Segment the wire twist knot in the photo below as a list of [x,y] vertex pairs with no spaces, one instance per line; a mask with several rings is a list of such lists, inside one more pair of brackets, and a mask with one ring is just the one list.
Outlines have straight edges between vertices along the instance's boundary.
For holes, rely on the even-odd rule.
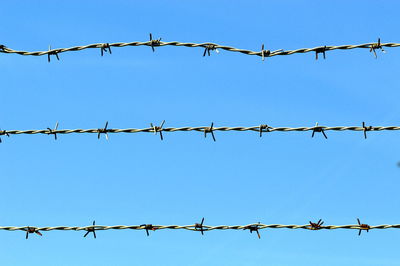
[[[5,130],[0,130],[0,135],[7,135],[5,136],[10,137],[9,133]],[[2,139],[0,137],[0,143],[2,143]]]
[[98,134],[98,139],[100,139],[100,135],[103,134],[105,134],[106,140],[109,140],[108,133],[108,128],[107,130],[108,125],[108,121],[107,121],[104,128],[100,128],[97,130]]
[[201,234],[204,235],[204,230],[203,226],[204,220],[204,216],[201,221],[201,223],[195,223],[195,226],[194,227],[197,232],[198,230],[201,231]]
[[150,45],[151,47],[153,52],[155,52],[155,48],[154,47],[162,45],[161,44],[161,38],[157,39],[153,39],[153,37],[151,33],[149,34],[150,38]]
[[30,234],[34,233],[40,236],[42,236],[42,233],[34,227],[29,227],[29,226],[25,229],[26,231],[26,239],[30,238],[29,237],[29,233]]
[[93,221],[93,223],[92,227],[87,228],[86,231],[87,231],[84,236],[85,237],[87,237],[88,234],[92,232],[95,239],[96,239],[96,234],[95,229],[96,231],[95,221]]
[[217,48],[217,45],[213,44],[207,44],[205,47],[204,54],[203,52],[203,57],[206,56],[207,53],[209,57],[211,55],[210,51],[214,51],[215,50],[218,54],[219,52]]
[[157,131],[158,132],[160,133],[160,137],[162,141],[163,139],[163,134],[162,136],[163,126],[165,122],[165,121],[164,119],[160,126],[156,126],[152,124],[154,123],[150,123],[150,125],[152,128],[155,135],[157,135]]
[[322,133],[325,138],[326,139],[327,139],[327,135],[325,134],[324,127],[320,126],[318,126],[318,122],[316,122],[315,126],[313,128],[312,137],[314,137],[315,132],[318,132]]
[[147,236],[149,236],[149,230],[155,231],[156,229],[157,231],[157,227],[156,227],[151,224],[143,224],[139,226],[143,227],[146,231]]
[[49,50],[47,54],[48,58],[48,59],[49,64],[51,60],[51,55],[55,55],[58,61],[59,60],[60,60],[58,55],[59,51],[59,49],[52,50],[50,44],[49,46]]
[[380,38],[378,38],[378,42],[373,44],[371,44],[370,48],[370,52],[373,52],[376,59],[377,59],[377,57],[376,50],[379,49],[384,53],[386,53],[386,52],[383,48],[381,44]]
[[362,230],[366,230],[368,233],[370,229],[370,226],[367,224],[362,224],[359,219],[358,217],[357,219],[359,227],[359,231],[358,235],[361,235]]
[[244,230],[248,230],[246,229],[250,230],[250,233],[255,232],[256,232],[259,239],[261,238],[260,235],[259,230],[260,222],[257,224],[250,225],[243,229]]
[[365,122],[362,122],[363,131],[364,135],[364,138],[367,139],[367,131],[369,131],[373,130],[373,127],[371,126],[365,126]]
[[58,122],[56,122],[54,130],[50,128],[47,128],[49,132],[46,134],[50,135],[53,134],[56,141],[57,139],[57,134],[58,124],[59,126]]
[[313,230],[318,230],[322,229],[322,226],[324,222],[323,222],[321,218],[317,223],[312,223],[314,222],[309,221],[310,224],[310,228],[308,229]]
[[211,133],[212,137],[215,143],[216,140],[214,135],[213,122],[212,122],[210,127],[205,127],[204,130],[204,135],[205,139],[207,137],[207,133]]
[[315,50],[316,56],[316,60],[318,60],[318,54],[321,53],[323,54],[323,58],[326,59],[326,46],[322,47],[320,47]]
[[110,52],[108,53],[112,54],[110,45],[108,44],[110,43],[104,43],[103,45],[102,43],[101,50],[101,56],[105,55],[104,54],[104,52]]
[[264,131],[265,129],[265,132],[269,132],[269,128],[270,128],[269,126],[265,124],[261,124],[259,127],[260,138],[261,136],[262,138],[262,134]]
[[265,50],[264,48],[264,44],[262,44],[261,51],[262,62],[263,60],[264,62],[265,57],[269,57],[271,53],[271,51],[269,50]]

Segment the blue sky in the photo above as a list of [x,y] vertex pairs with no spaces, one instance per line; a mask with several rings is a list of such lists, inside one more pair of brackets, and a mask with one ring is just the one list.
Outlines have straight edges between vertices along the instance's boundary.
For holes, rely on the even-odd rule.
[[[322,218],[326,224],[354,224],[357,217],[371,225],[399,223],[399,152],[398,132],[370,132],[366,141],[361,132],[329,132],[327,141],[321,135],[311,138],[311,133],[275,133],[259,138],[256,132],[216,132],[217,143],[197,132],[164,134],[164,141],[151,134],[110,134],[109,142],[94,135],[61,135],[57,141],[47,135],[27,135],[4,138],[0,148],[1,176],[0,197],[0,224],[4,226],[86,226],[94,220],[101,225],[134,224],[193,224],[205,216],[207,225],[262,223],[302,224]],[[389,49],[376,60],[367,49],[328,52],[326,60],[314,60],[314,53],[268,58],[263,62],[257,57],[222,51],[209,57],[202,57],[203,49],[159,47],[154,54],[149,47],[115,48],[102,58],[96,49],[60,54],[60,61],[47,62],[47,58],[0,54],[1,78],[0,129],[41,129],[53,126],[58,120],[61,128],[100,128],[108,120],[110,128],[140,128],[166,120],[166,127],[207,126],[213,121],[216,126],[313,126],[316,122],[328,126],[360,126],[362,121],[374,126],[399,125],[399,83],[400,49]],[[398,1],[390,1],[57,1],[13,1],[2,3],[0,10],[0,43],[14,49],[35,51],[101,42],[146,41],[150,32],[166,41],[211,42],[259,51],[262,43],[270,50],[374,42],[379,37],[385,42],[399,42]],[[400,257],[397,246],[399,234],[397,230],[374,230],[357,237],[357,231],[341,230],[332,231],[280,230],[261,231],[261,240],[247,231],[212,231],[204,234],[186,231],[155,231],[148,238],[143,231],[102,231],[97,233],[97,239],[83,238],[84,232],[44,232],[43,237],[32,235],[27,241],[23,232],[0,232],[0,264],[5,265],[231,265],[297,265],[398,265]]]

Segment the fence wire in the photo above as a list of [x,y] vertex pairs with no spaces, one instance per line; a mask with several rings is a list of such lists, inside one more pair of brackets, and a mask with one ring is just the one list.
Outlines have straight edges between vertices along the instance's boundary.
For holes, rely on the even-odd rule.
[[261,45],[261,50],[257,51],[236,48],[231,46],[227,46],[209,42],[203,43],[188,43],[175,41],[167,42],[161,41],[161,38],[157,39],[153,39],[151,33],[149,41],[141,42],[136,41],[132,42],[102,43],[98,43],[80,46],[76,46],[67,48],[62,48],[52,49],[50,45],[48,51],[27,51],[15,50],[4,45],[0,45],[0,53],[15,54],[26,56],[42,56],[46,55],[49,62],[51,61],[51,56],[53,55],[59,60],[59,54],[66,52],[78,51],[88,49],[99,49],[102,57],[106,53],[112,53],[111,48],[134,46],[132,47],[143,46],[147,46],[151,47],[154,53],[156,47],[169,46],[173,46],[195,48],[203,48],[202,56],[211,55],[211,51],[218,52],[218,49],[250,55],[260,56],[263,60],[268,57],[314,52],[315,54],[315,59],[318,59],[318,55],[322,53],[324,60],[326,56],[326,52],[334,50],[349,50],[359,48],[368,49],[377,57],[376,51],[379,50],[384,51],[383,47],[388,47],[392,48],[399,47],[400,43],[381,43],[380,39],[376,42],[352,45],[347,45],[331,46],[325,45],[312,48],[303,48],[292,50],[286,50],[281,49],[277,50],[272,50],[264,49],[264,44]]
[[373,226],[361,223],[357,217],[358,224],[340,225],[323,225],[324,221],[320,220],[317,222],[309,222],[309,224],[301,225],[268,224],[257,223],[245,225],[222,225],[216,226],[204,225],[204,217],[200,223],[196,223],[191,225],[155,225],[151,224],[131,225],[118,225],[110,226],[96,225],[94,220],[92,225],[80,227],[78,226],[63,226],[45,227],[23,226],[19,227],[11,226],[1,226],[0,230],[11,231],[26,231],[26,239],[30,233],[35,233],[42,236],[42,232],[53,231],[86,231],[85,238],[90,232],[96,237],[96,231],[113,230],[144,230],[149,237],[151,231],[166,230],[178,230],[199,231],[202,235],[205,232],[217,230],[249,230],[250,233],[255,232],[260,239],[260,234],[259,230],[270,229],[295,229],[318,230],[325,230],[348,229],[358,230],[360,235],[362,231],[366,231],[378,229],[400,229],[400,224],[396,224],[390,225],[386,224]]
[[108,141],[108,133],[148,133],[159,134],[162,141],[164,138],[163,132],[167,132],[171,133],[176,132],[188,132],[193,131],[202,132],[205,138],[209,133],[215,142],[216,141],[216,137],[213,132],[220,131],[235,131],[242,132],[249,131],[258,132],[259,137],[274,132],[299,132],[312,131],[311,137],[314,137],[315,133],[321,133],[326,139],[328,138],[326,131],[362,131],[364,138],[367,138],[367,132],[372,131],[395,131],[400,130],[400,126],[366,126],[365,121],[359,126],[337,126],[331,127],[325,126],[321,126],[317,123],[312,127],[274,127],[264,124],[258,126],[246,127],[215,127],[213,122],[210,126],[192,127],[164,127],[165,120],[158,126],[154,125],[151,123],[149,128],[135,128],[117,129],[108,128],[108,121],[103,128],[83,129],[58,129],[58,121],[53,129],[49,128],[36,130],[0,130],[0,136],[22,135],[25,134],[32,135],[39,134],[52,135],[56,140],[58,135],[69,134],[96,134],[99,139],[103,133]]

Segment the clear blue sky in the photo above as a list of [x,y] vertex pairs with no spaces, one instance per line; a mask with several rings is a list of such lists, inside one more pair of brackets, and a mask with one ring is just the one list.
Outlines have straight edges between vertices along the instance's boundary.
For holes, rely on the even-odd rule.
[[[327,141],[320,134],[311,139],[311,132],[266,134],[261,140],[256,133],[216,132],[217,143],[197,132],[165,134],[165,142],[151,134],[110,134],[109,142],[94,135],[60,135],[58,141],[47,135],[27,135],[4,138],[0,148],[1,177],[0,196],[0,224],[18,226],[86,226],[94,220],[101,225],[134,224],[193,224],[205,216],[208,225],[261,223],[304,224],[321,218],[328,224],[354,224],[357,217],[371,225],[399,223],[399,132],[370,132],[366,141],[361,132],[329,132]],[[313,53],[269,58],[262,62],[260,58],[222,51],[203,58],[203,49],[160,47],[154,54],[149,47],[114,48],[102,58],[98,49],[60,54],[61,61],[47,62],[47,58],[0,54],[1,77],[0,124],[1,129],[39,129],[51,127],[59,120],[60,128],[100,128],[108,120],[111,128],[143,127],[166,120],[166,127],[207,126],[213,121],[216,126],[254,126],[264,123],[273,126],[312,126],[317,122],[325,126],[351,125],[400,125],[399,86],[400,49],[389,49],[376,60],[368,50],[328,51],[326,60],[315,61]],[[35,51],[101,42],[146,41],[150,32],[166,41],[213,42],[259,51],[262,43],[271,50],[373,42],[379,37],[385,42],[400,42],[398,13],[400,5],[397,1],[365,1],[70,1],[4,1],[0,9],[0,43],[15,49]],[[334,265],[399,265],[398,230],[374,230],[359,236],[354,230],[318,231],[275,229],[261,231],[261,240],[247,231],[211,231],[202,236],[197,232],[167,230],[152,232],[148,238],[143,231],[100,231],[96,239],[83,237],[84,232],[44,232],[43,238],[32,234],[27,241],[23,232],[0,232],[0,265],[167,265],[273,265],[277,266]]]

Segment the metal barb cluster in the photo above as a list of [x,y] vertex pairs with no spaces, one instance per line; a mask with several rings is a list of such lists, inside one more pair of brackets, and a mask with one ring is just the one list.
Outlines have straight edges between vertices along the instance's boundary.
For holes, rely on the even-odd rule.
[[262,133],[265,132],[269,132],[269,126],[267,125],[261,124],[259,127],[260,138],[261,136],[262,138]]
[[54,128],[54,130],[53,130],[49,128],[47,128],[49,132],[49,133],[46,134],[50,135],[52,135],[50,134],[54,135],[55,140],[57,140],[57,132],[56,134],[58,127],[59,123],[57,121]]
[[161,44],[161,38],[157,39],[153,39],[153,37],[151,33],[149,34],[150,38],[150,45],[151,47],[153,52],[155,52],[155,48],[154,47],[162,45]]
[[243,49],[212,43],[187,43],[174,41],[170,42],[165,42],[161,41],[161,38],[157,39],[153,39],[151,32],[149,41],[143,42],[130,42],[108,43],[98,43],[80,46],[76,46],[68,48],[61,48],[52,50],[50,46],[48,51],[35,51],[33,52],[14,50],[3,45],[0,45],[0,53],[16,54],[28,56],[38,56],[47,55],[50,63],[50,55],[54,55],[59,60],[58,54],[66,52],[77,51],[94,48],[97,49],[101,48],[101,55],[108,51],[111,55],[111,47],[143,46],[151,46],[153,52],[155,52],[155,47],[164,46],[182,46],[191,48],[195,48],[199,47],[204,49],[203,56],[211,55],[211,51],[217,51],[220,49],[232,52],[236,52],[248,55],[253,55],[260,56],[263,61],[265,57],[271,57],[281,55],[290,55],[300,53],[304,53],[315,52],[315,58],[318,59],[318,55],[322,53],[324,60],[326,57],[326,52],[334,50],[349,50],[359,48],[369,49],[375,56],[377,58],[376,50],[386,51],[382,47],[389,47],[394,48],[400,46],[400,43],[382,43],[379,37],[377,43],[370,43],[351,45],[329,46],[325,45],[312,48],[303,48],[292,50],[285,50],[281,49],[272,51],[273,50],[265,50],[263,44],[261,51],[255,51]]
[[87,231],[82,237],[87,237],[89,233],[93,233],[93,237],[97,239],[96,232],[106,230],[142,230],[146,231],[146,235],[150,237],[150,231],[163,230],[177,230],[200,231],[203,236],[205,231],[222,230],[248,230],[252,233],[255,232],[260,240],[261,237],[260,230],[269,229],[303,229],[312,231],[327,230],[346,229],[359,230],[358,235],[361,235],[361,231],[367,231],[377,229],[400,229],[400,224],[386,225],[388,224],[371,226],[370,225],[361,223],[357,217],[357,224],[343,225],[323,225],[324,223],[321,218],[317,223],[309,221],[309,224],[301,225],[265,224],[257,223],[245,225],[224,225],[214,226],[204,225],[204,216],[200,223],[196,223],[191,225],[155,225],[151,224],[131,225],[120,225],[108,226],[96,225],[95,221],[93,221],[92,225],[81,227],[76,226],[70,227],[66,226],[46,227],[40,227],[26,226],[22,227],[6,226],[0,226],[0,230],[11,231],[26,231],[26,239],[28,239],[29,234],[35,234],[42,236],[41,232],[50,231]]
[[386,52],[383,48],[381,43],[380,38],[378,38],[378,42],[376,43],[371,44],[370,47],[370,52],[373,52],[376,59],[377,59],[377,57],[376,50],[379,49],[384,53],[386,53]]
[[265,57],[269,57],[271,53],[271,51],[269,50],[265,50],[264,48],[264,44],[262,44],[261,51],[262,62],[263,60],[264,62]]
[[371,228],[368,224],[362,224],[359,219],[358,217],[357,220],[359,227],[359,232],[358,234],[360,237],[362,230],[366,230],[368,233]]
[[104,54],[104,52],[110,52],[108,53],[112,54],[111,48],[109,44],[110,43],[106,43],[102,45],[101,50],[101,56],[105,55]]
[[108,134],[109,130],[107,129],[108,125],[108,121],[107,121],[104,127],[105,128],[99,128],[97,131],[98,135],[98,139],[100,139],[100,136],[101,134],[105,134],[106,140],[109,140]]
[[317,223],[312,223],[314,222],[309,221],[310,226],[310,230],[319,230],[321,229],[324,222],[323,222],[321,218]]
[[316,56],[316,60],[318,60],[318,54],[321,53],[323,54],[323,58],[326,59],[326,46],[322,46],[324,47],[319,47],[319,48],[315,50]]
[[214,132],[217,131],[240,131],[238,132],[251,131],[258,132],[260,137],[262,137],[263,132],[269,133],[276,132],[299,132],[312,131],[311,137],[315,137],[315,133],[322,133],[325,139],[327,139],[326,131],[362,131],[366,140],[367,136],[367,131],[396,131],[400,130],[400,126],[367,126],[363,121],[361,126],[335,126],[333,127],[321,126],[317,123],[312,127],[273,127],[266,124],[262,124],[258,126],[246,127],[215,127],[213,122],[210,126],[192,127],[172,127],[164,128],[165,120],[163,120],[159,127],[150,122],[150,128],[137,128],[115,129],[108,128],[108,120],[103,128],[91,129],[58,129],[58,121],[56,124],[54,129],[49,128],[40,130],[0,130],[0,144],[2,141],[1,136],[21,135],[26,134],[30,135],[39,134],[54,135],[56,141],[59,134],[83,134],[81,133],[90,134],[97,134],[97,138],[100,139],[101,134],[104,134],[107,141],[109,138],[108,133],[149,133],[160,134],[161,140],[164,140],[164,132],[169,132],[171,133],[180,131],[183,132],[195,131],[199,132],[203,132],[205,139],[209,133],[211,135],[213,140],[216,141]]
[[365,122],[362,122],[362,125],[364,133],[364,138],[367,139],[367,133],[365,132],[373,130],[372,126],[367,126],[369,127],[365,126]]
[[93,221],[93,226],[91,227],[89,227],[85,230],[87,231],[84,235],[84,237],[88,237],[86,236],[91,232],[92,232],[95,239],[98,237],[96,237],[95,226],[95,221]]
[[51,60],[51,56],[50,58],[51,55],[55,55],[58,61],[59,60],[60,60],[58,55],[59,51],[58,49],[52,50],[50,44],[49,46],[49,50],[47,54],[48,61],[50,64]]
[[39,232],[39,229],[38,229],[34,227],[29,227],[29,226],[25,229],[23,230],[26,231],[25,239],[28,239],[29,238],[29,234],[37,234],[39,236],[43,236],[42,233]]
[[152,225],[153,224],[143,224],[139,226],[142,227],[145,231],[146,229],[146,235],[149,236],[150,234],[149,235],[149,230],[155,231],[156,229],[157,231],[157,227]]
[[207,53],[209,57],[211,55],[210,51],[214,51],[214,49],[216,53],[220,53],[219,52],[217,48],[217,45],[215,44],[207,44],[205,47],[204,54],[203,52],[203,57],[206,56]]
[[[9,133],[5,130],[0,130],[0,136],[2,135],[7,135],[5,136],[9,137]],[[0,143],[2,143],[2,141],[1,136],[0,139]]]
[[319,132],[322,133],[326,140],[327,138],[327,136],[324,131],[324,127],[320,126],[318,126],[318,122],[316,122],[314,129],[313,127],[312,137],[313,139],[315,132]]
[[212,122],[210,127],[205,127],[204,130],[204,135],[205,139],[207,137],[207,133],[210,133],[211,134],[214,141],[214,142],[216,141],[214,133],[214,126],[213,128],[214,123]]
[[155,135],[157,135],[158,131],[160,134],[160,139],[163,140],[163,134],[162,136],[163,126],[165,122],[165,121],[164,119],[160,126],[154,126],[153,123],[150,123],[150,125],[153,129]]
[[245,228],[243,230],[249,229],[248,230],[251,232],[249,233],[256,232],[259,239],[261,238],[259,231],[260,222],[257,224],[249,225]]
[[202,231],[201,232],[201,234],[204,235],[204,230],[203,226],[205,218],[203,217],[201,221],[201,223],[195,223],[194,228],[196,230]]
[[39,231],[37,228],[31,227],[26,227],[28,228],[24,229],[26,231],[26,235],[25,239],[28,239],[29,238],[29,234],[33,234],[34,233],[40,236],[42,236],[42,233],[40,232]]

